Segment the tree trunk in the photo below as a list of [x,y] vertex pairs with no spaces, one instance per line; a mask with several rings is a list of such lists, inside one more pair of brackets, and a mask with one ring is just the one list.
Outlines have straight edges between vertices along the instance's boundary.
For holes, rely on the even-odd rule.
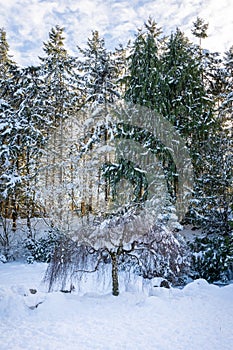
[[31,209],[27,208],[27,215],[26,213],[27,219],[27,238],[32,238],[32,234],[31,219],[30,210]]
[[117,255],[114,251],[112,254],[111,252],[112,269],[112,293],[114,296],[118,296],[119,294],[119,289],[118,272],[118,266]]
[[17,209],[16,200],[14,197],[12,200],[12,211],[11,215],[12,221],[12,231],[15,232],[17,228]]

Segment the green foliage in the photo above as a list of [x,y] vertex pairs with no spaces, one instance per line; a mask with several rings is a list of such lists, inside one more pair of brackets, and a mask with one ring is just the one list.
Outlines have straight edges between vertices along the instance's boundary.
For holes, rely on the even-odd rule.
[[161,32],[160,28],[157,28],[157,25],[150,17],[148,22],[144,24],[144,29],[138,30],[137,36],[132,46],[131,54],[128,59],[129,68],[129,72],[127,79],[125,98],[126,100],[134,103],[152,108],[158,107],[159,101],[159,86],[161,78],[161,64],[159,56],[159,50],[162,44],[162,40],[160,37]]
[[207,98],[207,94],[202,79],[202,72],[199,59],[196,53],[196,48],[178,28],[175,33],[171,35],[166,44],[162,57],[163,80],[161,83],[161,104],[159,110],[165,118],[167,118],[181,134],[185,137],[187,144],[191,149],[192,153],[198,152],[198,143],[201,143],[206,137],[211,126],[212,110],[211,101]]
[[153,153],[156,154],[157,158],[161,165],[163,169],[167,184],[167,189],[170,196],[173,201],[176,196],[177,176],[177,172],[176,165],[174,161],[171,153],[168,147],[161,142],[156,136],[152,134],[147,130],[145,130],[137,126],[126,124],[118,123],[116,126],[116,138],[130,139],[140,143],[144,148],[149,150]]
[[105,163],[102,168],[103,172],[103,176],[109,181],[112,191],[113,200],[116,195],[116,189],[117,185],[122,178],[126,179],[133,185],[134,189],[134,195],[133,202],[139,203],[145,201],[147,197],[147,193],[148,183],[144,172],[139,169],[135,168],[133,162],[124,159],[120,159],[119,164]]
[[223,282],[227,282],[233,269],[233,231],[231,234],[226,236],[218,235],[206,236],[202,238],[196,238],[194,242],[189,245],[192,251],[192,277],[197,278],[203,278],[210,282],[210,283],[219,281]]

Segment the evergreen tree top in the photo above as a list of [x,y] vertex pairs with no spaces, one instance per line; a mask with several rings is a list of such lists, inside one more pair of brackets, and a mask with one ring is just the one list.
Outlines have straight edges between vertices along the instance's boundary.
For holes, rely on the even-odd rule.
[[154,38],[155,38],[161,35],[162,31],[162,29],[158,27],[156,22],[151,18],[153,17],[149,17],[148,21],[143,23],[145,24],[144,25],[149,35],[153,37]]
[[64,30],[64,28],[59,26],[60,25],[56,25],[56,26],[52,28],[49,34],[49,38],[48,42],[44,42],[44,47],[43,49],[48,56],[67,56],[67,51],[64,47],[64,43],[65,37],[63,36]]
[[149,18],[147,21],[148,22],[144,22],[144,26],[142,28],[138,28],[138,31],[136,35],[136,39],[134,43],[136,44],[139,41],[145,42],[148,41],[153,41],[156,43],[160,41],[160,39],[159,38],[162,33],[162,29],[158,27],[156,22],[150,17]]
[[11,59],[12,56],[9,55],[9,45],[7,41],[6,34],[6,30],[5,32],[4,28],[0,28],[0,64],[6,63],[9,64],[14,64],[14,63]]
[[170,39],[169,39],[168,43],[174,43],[172,44],[177,46],[176,47],[177,50],[180,45],[182,48],[187,47],[191,47],[191,44],[189,40],[181,30],[177,27],[175,33],[171,33]]
[[196,21],[193,24],[193,29],[191,31],[193,35],[197,37],[202,39],[207,37],[208,36],[206,32],[207,32],[208,26],[209,26],[207,22],[206,24],[205,22],[202,18],[198,17],[197,17]]
[[101,38],[98,31],[96,30],[94,31],[92,31],[92,35],[91,38],[88,38],[87,43],[87,47],[83,49],[82,48],[78,46],[78,50],[86,57],[92,57],[96,58],[101,56],[105,56],[107,55],[107,51],[105,47],[105,42],[104,38]]
[[5,61],[7,59],[8,55],[9,47],[8,43],[6,39],[6,33],[4,29],[2,27],[0,30],[0,62]]

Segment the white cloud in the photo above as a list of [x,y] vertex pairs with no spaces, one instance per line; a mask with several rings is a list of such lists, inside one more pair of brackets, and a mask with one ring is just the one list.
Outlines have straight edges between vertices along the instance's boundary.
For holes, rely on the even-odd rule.
[[233,23],[232,19],[233,5],[232,0],[149,0],[78,0],[0,0],[0,24],[6,29],[8,41],[16,61],[23,65],[34,64],[38,61],[38,55],[43,55],[43,42],[48,40],[48,34],[52,26],[58,24],[66,28],[66,43],[69,50],[76,53],[76,45],[84,46],[92,30],[99,30],[101,35],[106,36],[106,45],[110,48],[117,46],[120,42],[124,44],[132,37],[137,28],[142,26],[149,16],[153,17],[158,24],[167,34],[179,27],[191,38],[190,29],[197,16],[204,18],[209,24],[209,38],[205,40],[205,46],[211,50],[223,52],[233,44],[232,34],[233,30]]

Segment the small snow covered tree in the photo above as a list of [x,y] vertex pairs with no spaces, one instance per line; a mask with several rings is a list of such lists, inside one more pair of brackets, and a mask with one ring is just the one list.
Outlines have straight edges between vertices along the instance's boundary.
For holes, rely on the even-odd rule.
[[119,272],[127,272],[141,276],[147,279],[151,279],[155,277],[162,277],[175,284],[183,283],[182,279],[187,274],[190,261],[189,254],[187,250],[186,244],[180,235],[173,233],[164,227],[151,227],[150,231],[140,237],[139,240],[133,240],[127,244],[123,241],[128,237],[128,233],[122,231],[122,225],[125,218],[121,218],[121,222],[115,222],[115,228],[108,226],[108,241],[104,242],[106,233],[102,230],[89,240],[86,239],[83,243],[66,237],[55,250],[54,254],[46,272],[45,281],[49,282],[49,291],[58,285],[63,290],[71,290],[83,275],[99,271],[104,275],[103,270],[111,266],[112,295],[118,296],[120,288],[119,283]]
[[206,22],[202,19],[203,18],[197,17],[196,21],[193,24],[192,34],[198,38],[199,38],[199,45],[201,49],[201,44],[202,44],[201,40],[207,37],[208,35],[207,36],[208,23],[204,23]]

